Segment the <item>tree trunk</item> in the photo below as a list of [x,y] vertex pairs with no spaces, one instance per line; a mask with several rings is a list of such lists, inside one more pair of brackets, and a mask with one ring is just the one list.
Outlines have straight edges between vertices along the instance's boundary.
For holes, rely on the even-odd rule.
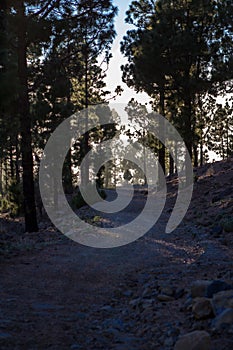
[[201,135],[200,150],[200,166],[203,166],[204,162],[204,157],[203,142],[203,136]]
[[[158,184],[159,188],[160,188],[163,182],[162,178],[166,175],[165,160],[165,145],[161,142],[159,142],[159,152],[158,156],[160,165],[162,169],[163,170],[158,169]],[[165,97],[164,88],[161,88],[160,93],[160,101],[159,105],[160,115],[162,115],[165,119]],[[164,134],[165,123],[163,122],[161,122],[159,126],[159,137],[163,136]]]
[[10,167],[11,179],[14,180],[15,176],[14,167],[13,152],[13,146],[11,140],[10,143]]
[[190,98],[189,93],[188,90],[185,99],[185,111],[184,115],[185,125],[185,130],[184,130],[186,150],[185,157],[185,166],[186,180],[186,184],[188,185],[193,182],[193,178],[190,178],[190,173],[188,156],[190,156],[192,162],[193,150],[193,142],[192,123],[192,107],[191,96]]
[[[86,46],[85,59],[85,110],[85,129],[86,131],[84,135],[84,157],[86,156],[88,152],[89,150],[89,139],[88,124],[89,120],[87,119],[89,118],[88,114],[89,98],[88,93],[89,95],[88,88],[88,55],[87,48]],[[88,158],[86,157],[85,164],[83,168],[82,167],[81,177],[81,181],[84,186],[88,184],[89,180],[89,167]]]
[[27,77],[27,61],[26,56],[27,52],[26,35],[27,31],[25,13],[24,1],[18,0],[17,4],[18,12],[18,74],[20,86],[19,91],[19,107],[21,140],[22,163],[23,171],[23,184],[24,204],[25,226],[25,232],[34,232],[38,231],[38,227],[37,223],[35,201],[34,187],[33,170],[32,142],[31,137],[31,124]]
[[170,176],[174,174],[174,160],[172,156],[170,154],[169,157],[169,174]]
[[147,173],[147,169],[146,154],[145,139],[145,130],[143,127],[143,166],[144,170],[143,168],[144,174],[144,185],[146,186],[148,184]]
[[198,149],[197,145],[194,145],[193,149],[194,159],[194,167],[198,167]]
[[20,178],[19,163],[20,154],[19,147],[18,135],[16,135],[15,145],[16,151],[16,161],[15,165],[16,179],[16,183],[19,184],[20,182]]
[[2,159],[0,159],[0,194],[2,195],[3,194],[2,181]]
[[73,192],[73,185],[72,180],[73,176],[72,171],[72,158],[71,149],[69,149],[64,163],[63,174],[63,182],[64,192],[67,194],[72,194]]

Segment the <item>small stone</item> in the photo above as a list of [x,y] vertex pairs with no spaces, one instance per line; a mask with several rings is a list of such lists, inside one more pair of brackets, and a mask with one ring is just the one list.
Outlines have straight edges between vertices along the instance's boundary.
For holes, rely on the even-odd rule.
[[160,293],[161,294],[163,294],[169,296],[173,296],[174,294],[174,289],[172,287],[166,286],[164,287],[162,287]]
[[121,294],[126,297],[131,297],[133,294],[134,293],[130,290],[126,290],[128,291],[125,291]]
[[72,350],[80,350],[81,348],[82,347],[78,344],[72,344],[70,348]]
[[192,305],[193,299],[190,297],[189,296],[182,306],[180,308],[181,311],[188,311],[192,310]]
[[112,306],[108,305],[106,305],[102,307],[101,306],[100,310],[105,311],[112,311],[113,310]]
[[174,350],[210,350],[211,348],[211,342],[210,335],[205,331],[193,331],[193,332],[185,334],[179,338],[175,345]]
[[158,300],[163,302],[167,302],[172,301],[175,299],[173,297],[163,294],[159,294],[157,297]]
[[220,330],[226,326],[230,326],[233,325],[233,309],[229,309],[231,308],[225,310],[218,316],[217,316],[213,323],[214,328]]
[[8,333],[0,332],[0,339],[7,339],[13,337]]
[[140,303],[141,305],[141,299],[139,298],[137,298],[132,300],[129,302],[129,306],[130,305],[133,307],[137,307]]
[[181,296],[182,298],[185,292],[184,288],[177,288],[174,294],[174,297],[177,299],[181,298]]
[[149,288],[145,288],[142,294],[142,298],[145,298],[151,295],[151,290]]
[[214,313],[211,301],[207,298],[203,298],[203,297],[201,298],[196,298],[193,303],[192,310],[194,316],[197,320],[204,319],[208,318],[213,316]]

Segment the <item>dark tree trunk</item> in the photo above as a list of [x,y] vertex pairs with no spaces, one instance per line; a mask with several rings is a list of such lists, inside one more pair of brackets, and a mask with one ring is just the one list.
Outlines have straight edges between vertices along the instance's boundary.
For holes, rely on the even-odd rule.
[[2,181],[2,158],[0,161],[0,193],[3,194]]
[[20,178],[19,163],[20,154],[19,147],[18,135],[17,134],[15,142],[16,154],[15,172],[16,174],[16,183],[19,184],[20,182]]
[[26,61],[27,45],[26,41],[27,25],[25,15],[24,1],[18,0],[17,6],[18,12],[18,75],[20,84],[19,95],[19,107],[21,140],[22,163],[23,171],[23,184],[24,204],[25,226],[25,232],[34,232],[38,231],[38,227],[37,223],[35,201],[34,187],[33,170],[32,142],[31,137],[31,124],[28,89],[27,72],[27,59]]
[[145,129],[143,129],[143,142],[144,140],[143,145],[143,166],[144,170],[143,168],[144,174],[144,185],[146,186],[148,184],[147,173],[147,169],[146,154],[145,139]]
[[9,191],[8,190],[8,174],[9,176],[8,171],[8,164],[7,157],[5,157],[4,163],[4,167],[5,183],[5,192]]
[[[86,156],[89,150],[89,132],[87,131],[88,129],[89,117],[88,112],[89,100],[88,81],[88,55],[87,48],[86,46],[85,59],[85,110],[85,129],[86,131],[84,135],[84,147],[83,154],[84,152],[84,157]],[[84,186],[88,184],[89,180],[89,165],[87,157],[86,158],[85,164],[83,167],[81,173],[81,181]]]
[[185,101],[185,117],[184,115],[185,123],[185,143],[189,154],[191,159],[192,159],[193,151],[192,149],[193,145],[192,125],[191,121],[192,111],[192,107],[191,100],[188,96]]
[[185,122],[184,139],[187,150],[185,156],[185,165],[186,179],[186,183],[187,185],[193,182],[193,178],[190,177],[190,173],[188,156],[190,156],[192,162],[193,152],[193,142],[192,123],[192,107],[191,96],[190,98],[188,90],[185,99],[185,111],[184,118]]
[[[161,187],[163,178],[166,174],[165,159],[165,147],[163,143],[161,142],[159,142],[159,152],[158,156],[160,165],[162,169],[162,172],[159,168],[158,171],[158,182],[159,188]],[[165,95],[164,88],[161,88],[160,93],[160,103],[159,105],[160,113],[165,119]],[[165,136],[164,135],[164,133],[165,123],[162,121],[159,126],[159,137]]]
[[194,167],[198,167],[198,148],[196,144],[193,148],[194,162]]
[[200,150],[200,166],[203,166],[204,164],[204,155],[203,144],[203,140],[201,135]]
[[10,144],[10,167],[11,179],[13,180],[15,177],[14,167],[13,152],[13,146],[11,141]]
[[63,178],[64,182],[63,184],[64,188],[64,192],[67,194],[69,194],[73,193],[73,189],[72,176],[73,178],[72,171],[72,158],[71,149],[69,149],[69,150],[66,157],[64,165],[64,174]]
[[174,174],[174,160],[172,156],[170,154],[169,157],[169,174],[170,176]]

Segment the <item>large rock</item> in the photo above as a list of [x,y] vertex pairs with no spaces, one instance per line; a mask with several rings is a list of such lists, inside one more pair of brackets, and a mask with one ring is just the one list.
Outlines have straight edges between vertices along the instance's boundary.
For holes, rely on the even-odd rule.
[[217,316],[213,322],[213,324],[214,328],[220,330],[225,327],[227,326],[229,327],[233,325],[233,309],[230,308],[225,310],[218,316]]
[[205,331],[193,331],[193,332],[185,334],[179,338],[175,345],[174,350],[210,350],[211,348],[211,342],[210,335]]
[[214,294],[218,293],[219,292],[228,290],[232,289],[232,286],[225,282],[220,280],[213,280],[207,287],[206,294],[205,296],[209,298],[212,298]]
[[207,288],[211,283],[211,281],[205,280],[196,280],[191,286],[191,295],[193,298],[200,297],[204,297],[206,296]]
[[191,295],[193,298],[198,297],[203,297],[212,298],[214,294],[215,294],[221,291],[224,291],[232,289],[232,286],[223,281],[219,280],[215,280],[211,281],[207,280],[198,280],[194,282],[191,287]]
[[215,315],[218,315],[226,309],[229,308],[233,308],[233,290],[227,290],[229,291],[224,291],[217,293],[213,296],[212,302],[214,310]]
[[214,314],[213,307],[210,299],[201,297],[203,298],[196,298],[193,303],[192,310],[194,316],[197,320],[201,319],[205,319],[213,316]]

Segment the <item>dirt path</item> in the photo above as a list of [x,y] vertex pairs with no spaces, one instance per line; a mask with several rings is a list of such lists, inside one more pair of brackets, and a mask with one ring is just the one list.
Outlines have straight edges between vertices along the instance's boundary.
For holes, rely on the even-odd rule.
[[[187,301],[190,284],[197,279],[233,278],[231,274],[233,257],[232,248],[207,235],[207,230],[198,228],[194,223],[184,222],[170,235],[164,234],[164,228],[169,216],[171,203],[169,201],[159,221],[145,236],[133,243],[123,247],[111,249],[96,249],[82,246],[51,230],[41,231],[39,235],[42,243],[36,244],[33,250],[5,258],[1,260],[0,293],[0,346],[1,350],[25,349],[29,350],[50,349],[58,350],[62,349],[98,349],[139,350],[172,349],[174,344],[171,340],[171,334],[178,335],[194,329],[194,320],[181,309]],[[214,350],[231,349],[233,338],[217,335],[213,338]],[[160,301],[158,295],[162,288],[174,288],[176,297],[169,300]],[[137,198],[139,208],[144,200]],[[198,326],[203,327],[209,326],[205,321]],[[27,235],[32,241],[36,234]],[[131,215],[131,206],[125,215]],[[44,242],[45,237],[50,238]]]

